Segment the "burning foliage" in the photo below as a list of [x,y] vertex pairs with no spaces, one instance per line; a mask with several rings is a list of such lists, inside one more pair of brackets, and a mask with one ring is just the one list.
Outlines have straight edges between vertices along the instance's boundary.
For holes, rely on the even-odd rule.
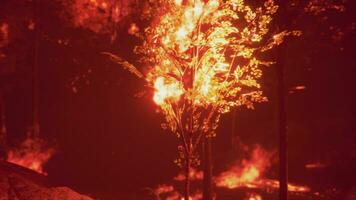
[[43,168],[44,166],[53,155],[55,153],[55,149],[53,148],[47,148],[46,145],[45,141],[39,138],[27,137],[20,145],[18,148],[8,151],[7,157],[7,161],[24,167],[35,171],[41,174],[47,175]]
[[63,1],[64,7],[66,8],[71,20],[72,24],[76,27],[87,29],[100,34],[116,34],[117,29],[124,18],[128,17],[133,10],[133,3],[135,3],[135,0],[117,0],[119,1],[111,0],[70,0],[66,1]]
[[327,0],[310,0],[304,10],[306,13],[310,13],[314,15],[319,15],[326,12],[327,11],[334,10],[338,12],[342,12],[345,11],[345,7],[344,5],[340,3],[336,3],[335,1]]

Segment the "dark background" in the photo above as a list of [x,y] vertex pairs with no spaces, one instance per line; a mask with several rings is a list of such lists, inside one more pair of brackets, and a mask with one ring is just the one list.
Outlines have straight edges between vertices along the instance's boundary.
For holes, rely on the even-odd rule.
[[[132,53],[134,46],[140,42],[126,32],[130,22],[135,21],[135,17],[125,18],[117,31],[118,37],[112,42],[107,33],[96,33],[81,27],[71,25],[70,18],[64,15],[62,10],[67,9],[57,2],[41,1],[39,16],[39,51],[40,115],[41,135],[51,146],[55,146],[58,151],[45,167],[51,181],[58,185],[67,185],[83,192],[100,196],[113,196],[123,193],[140,193],[146,187],[153,187],[157,184],[167,182],[178,173],[179,169],[173,162],[177,155],[177,140],[174,135],[160,128],[163,117],[155,112],[157,108],[151,99],[151,93],[139,98],[134,95],[145,89],[142,83],[99,52],[110,51],[134,62],[139,58]],[[331,9],[317,15],[305,12],[301,8],[305,2],[287,8],[293,17],[289,24],[291,29],[303,30],[302,37],[288,39],[284,47],[286,67],[288,132],[289,136],[289,150],[290,180],[317,187],[335,186],[347,190],[355,186],[356,150],[354,92],[354,69],[356,62],[356,21],[354,11],[355,3],[351,1],[342,1],[346,8],[343,13]],[[1,50],[7,57],[0,61],[0,86],[5,98],[9,146],[16,146],[25,136],[27,127],[31,125],[32,109],[32,84],[31,73],[34,57],[35,31],[27,29],[28,19],[34,19],[34,8],[31,1],[0,0],[0,23],[5,22],[9,24],[10,36],[10,43]],[[231,139],[232,135],[251,147],[255,144],[260,144],[269,151],[278,150],[276,90],[276,81],[275,66],[264,69],[262,85],[269,102],[257,105],[255,109],[238,108],[234,119],[230,113],[223,117],[214,145],[214,174],[226,169],[235,160],[245,156],[237,151],[232,151]],[[305,164],[320,162],[328,165],[324,171],[312,172],[304,170]],[[279,173],[275,164],[267,175],[276,178]],[[306,90],[294,90],[293,87],[304,85]],[[269,57],[274,58],[278,56],[273,51]],[[232,123],[237,127],[232,134]]]

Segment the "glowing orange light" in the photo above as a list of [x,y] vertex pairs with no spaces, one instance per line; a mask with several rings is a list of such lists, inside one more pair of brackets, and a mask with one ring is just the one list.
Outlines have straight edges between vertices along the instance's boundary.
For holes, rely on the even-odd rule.
[[231,189],[243,186],[248,186],[261,178],[262,173],[267,169],[270,164],[269,160],[272,155],[261,148],[261,147],[257,146],[253,151],[251,156],[251,160],[244,160],[240,163],[238,163],[231,168],[231,169],[227,171],[222,173],[217,179],[217,186],[221,187],[225,187]]
[[139,32],[139,27],[134,23],[132,23],[129,28],[128,31],[129,34],[134,35]]
[[[279,7],[271,0],[267,0],[259,7],[251,7],[245,4],[243,0],[213,0],[209,1],[201,0],[168,0],[157,3],[154,11],[151,25],[145,30],[141,38],[145,38],[143,44],[135,49],[135,53],[141,54],[143,63],[147,66],[152,66],[144,76],[148,86],[154,90],[153,101],[159,106],[160,110],[165,116],[166,122],[163,127],[167,127],[180,138],[180,157],[176,163],[186,167],[186,181],[190,178],[189,170],[198,153],[197,148],[203,137],[214,136],[221,115],[228,112],[232,108],[245,105],[249,108],[253,108],[254,103],[266,102],[267,98],[263,96],[259,81],[262,76],[261,66],[270,65],[274,63],[261,60],[259,55],[279,44],[286,35],[291,33],[286,31],[280,33],[274,38],[267,38],[272,17]],[[238,184],[252,183],[259,179],[264,170],[270,162],[257,160],[256,163],[246,161],[243,168],[232,169],[235,172],[223,174],[227,177],[237,173],[237,177],[228,183],[224,183],[225,179],[220,177],[217,183],[222,186],[229,185],[234,188],[231,183],[235,179]],[[137,75],[138,70],[119,59],[115,59],[125,68]]]
[[42,174],[46,175],[48,174],[44,171],[43,167],[52,156],[55,152],[54,149],[50,148],[44,148],[43,144],[44,144],[42,140],[38,139],[27,138],[21,145],[19,149],[10,150],[7,155],[7,161],[24,167],[35,171]]
[[183,0],[176,0],[174,1],[176,5],[180,6],[181,5]]
[[250,195],[249,193],[246,199],[247,200],[262,200],[263,199],[262,196],[254,193],[251,193]]
[[[263,175],[270,165],[269,159],[270,160],[272,154],[267,152],[260,147],[256,147],[253,151],[250,160],[244,160],[240,163],[238,163],[228,170],[220,174],[216,179],[216,184],[218,187],[222,187],[230,189],[233,189],[241,187],[254,188],[266,188],[277,189],[279,188],[279,184],[278,180],[268,179],[264,178]],[[309,187],[292,184],[288,183],[288,191],[293,192],[307,192],[311,191]]]
[[155,82],[154,84],[155,90],[156,91],[153,98],[155,102],[159,105],[164,103],[166,99],[171,98],[169,99],[178,100],[180,96],[183,92],[181,88],[180,89],[179,84],[178,82],[169,84],[166,84],[165,81],[164,77],[158,77]]

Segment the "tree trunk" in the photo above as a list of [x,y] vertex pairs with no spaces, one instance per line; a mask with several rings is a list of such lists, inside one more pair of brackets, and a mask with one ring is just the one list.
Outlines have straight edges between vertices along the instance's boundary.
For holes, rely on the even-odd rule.
[[[287,55],[286,56],[287,44],[286,40],[278,47],[276,56],[277,61],[276,70],[277,79],[278,83],[277,88],[278,110],[278,123],[279,145],[279,200],[288,200],[288,144],[287,123],[286,102],[285,79],[285,71]],[[289,7],[288,1],[280,0],[276,0],[280,8],[276,17],[275,23],[278,30],[292,30],[291,26],[292,18],[291,12],[288,11]]]
[[34,4],[35,28],[35,39],[34,56],[34,60],[32,74],[32,110],[32,126],[30,132],[30,136],[34,137],[35,138],[39,138],[40,127],[39,122],[39,41],[39,32],[40,34],[39,25],[40,27],[39,18],[39,0],[36,0],[33,2]]
[[287,132],[286,107],[285,109],[285,93],[284,70],[284,64],[283,59],[285,56],[283,51],[286,51],[281,48],[278,54],[279,57],[277,66],[278,92],[278,100],[279,98],[278,107],[278,113],[279,127],[278,125],[279,139],[279,182],[280,186],[279,197],[280,200],[288,200],[288,165]]
[[212,187],[212,138],[210,137],[204,137],[203,145],[204,161],[204,171],[203,190],[203,200],[212,200],[212,194],[213,196]]
[[233,154],[235,151],[236,149],[237,151],[236,138],[236,132],[235,134],[236,130],[236,108],[234,108],[232,112],[232,120],[231,135],[231,147]]
[[6,144],[7,139],[7,135],[5,119],[5,101],[3,96],[0,92],[0,159],[6,159],[6,150],[7,142]]
[[190,192],[190,176],[191,164],[191,160],[189,155],[187,159],[186,158],[185,174],[186,178],[185,181],[185,189],[184,200],[189,200]]

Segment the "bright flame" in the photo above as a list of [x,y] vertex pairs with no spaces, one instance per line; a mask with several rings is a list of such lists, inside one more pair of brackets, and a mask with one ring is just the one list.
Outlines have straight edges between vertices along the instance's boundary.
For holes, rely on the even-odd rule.
[[248,194],[247,198],[244,200],[262,200],[262,196],[254,193],[250,193],[252,194]]
[[[282,32],[274,39],[269,37],[269,26],[278,7],[273,0],[267,0],[259,7],[251,7],[245,4],[243,0],[169,0],[165,1],[152,1],[151,13],[146,14],[151,17],[151,24],[140,37],[145,40],[134,51],[142,56],[141,60],[145,66],[151,66],[144,76],[148,86],[154,90],[153,99],[165,116],[166,122],[162,127],[167,127],[181,139],[178,164],[183,166],[184,161],[190,160],[195,161],[198,147],[203,137],[207,136],[214,136],[221,115],[228,112],[232,108],[245,105],[249,108],[253,108],[254,103],[266,102],[267,98],[263,96],[259,81],[262,76],[261,66],[271,65],[272,62],[262,61],[260,54],[278,45],[289,32]],[[268,160],[252,158],[252,161],[243,161],[243,168],[238,167],[218,178],[218,185],[236,187],[232,184],[227,184],[223,177],[231,177],[230,182],[234,182],[238,185],[248,183],[252,183],[260,178],[261,174],[269,164]],[[134,67],[117,59],[122,66],[130,71],[139,71]],[[190,178],[190,173],[185,175]],[[256,154],[261,153],[257,149]],[[262,159],[265,156],[257,156]]]
[[158,77],[155,82],[154,85],[155,91],[156,91],[153,98],[155,102],[159,105],[164,103],[166,99],[178,100],[180,96],[183,92],[181,88],[179,86],[178,82],[169,84],[166,84],[165,81],[164,77]]
[[261,176],[270,165],[269,159],[271,158],[271,154],[262,149],[261,147],[257,146],[253,151],[250,160],[244,160],[240,163],[235,164],[231,169],[227,171],[222,173],[217,179],[217,183],[216,183],[218,187],[225,187],[231,189],[239,187],[248,185],[253,182],[259,180]]
[[35,139],[28,137],[29,138],[25,139],[18,149],[10,150],[7,155],[7,161],[24,167],[35,171],[42,174],[46,175],[48,174],[44,171],[43,167],[56,151],[52,148],[45,148],[44,145],[44,141],[40,139]]
[[[216,184],[218,187],[222,187],[230,189],[234,189],[242,187],[253,188],[268,188],[277,189],[279,188],[279,184],[278,180],[268,179],[264,178],[263,175],[270,165],[270,161],[272,154],[265,151],[261,147],[257,146],[253,151],[250,160],[244,160],[240,163],[238,163],[228,170],[228,171],[221,173],[221,175],[216,178]],[[309,192],[310,188],[305,186],[301,186],[293,184],[288,184],[288,191],[293,192]]]
[[[216,110],[220,113],[228,112],[231,107],[246,105],[251,109],[254,102],[262,102],[267,100],[262,94],[258,80],[263,75],[259,67],[263,65],[272,64],[258,60],[256,55],[259,51],[267,48],[264,44],[258,44],[267,33],[272,16],[278,8],[272,0],[265,1],[263,8],[266,12],[255,11],[241,1],[230,0],[226,1],[213,0],[209,1],[198,0],[192,1],[173,0],[162,7],[166,11],[161,13],[153,21],[152,25],[146,32],[146,40],[143,46],[139,46],[139,52],[147,56],[147,60],[154,61],[154,65],[147,75],[146,81],[155,88],[154,100],[166,115],[178,115],[172,109],[177,106],[166,106],[170,104],[177,104],[181,96],[183,100],[195,103],[196,107],[218,106]],[[249,26],[238,28],[234,25],[238,19],[245,19]],[[250,43],[261,46],[261,48],[250,48]],[[167,120],[173,119],[177,120],[176,116],[167,116]],[[268,44],[268,49],[277,44],[273,42]],[[279,36],[281,38],[290,32],[282,32]],[[175,101],[166,101],[169,97],[174,97]],[[175,127],[174,122],[168,121]],[[181,109],[178,105],[177,110]]]
[[[156,188],[153,191],[157,199],[174,200],[184,200],[184,197],[181,196],[183,195],[179,193],[174,186],[165,184],[161,185],[160,185]],[[202,193],[201,191],[197,191],[193,193],[195,194],[190,195],[189,200],[201,200],[202,198]]]
[[176,5],[180,6],[182,4],[183,0],[176,0],[174,1]]

